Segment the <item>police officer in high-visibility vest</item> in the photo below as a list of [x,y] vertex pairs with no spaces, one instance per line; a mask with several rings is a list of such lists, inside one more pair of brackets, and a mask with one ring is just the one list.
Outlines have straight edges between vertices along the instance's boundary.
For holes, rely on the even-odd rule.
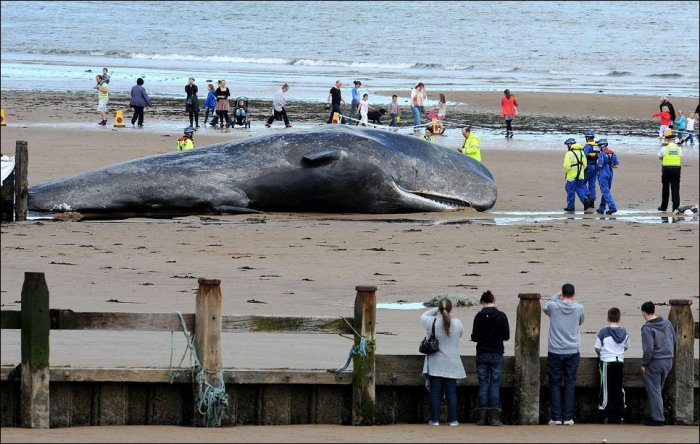
[[480,146],[480,139],[478,135],[471,131],[470,124],[462,128],[462,134],[465,139],[462,146],[458,151],[478,161],[481,161]]
[[657,154],[662,164],[662,200],[661,204],[658,208],[659,211],[667,211],[669,195],[669,187],[671,192],[672,206],[672,212],[679,213],[680,199],[681,160],[682,155],[682,151],[680,147],[674,143],[674,134],[672,130],[667,129],[664,134],[664,145]]
[[583,152],[583,147],[572,138],[568,138],[565,142],[567,150],[563,164],[563,168],[566,175],[566,183],[565,188],[567,199],[567,205],[564,211],[572,214],[575,210],[575,198],[577,194],[584,207],[584,211],[590,208],[590,198],[587,187],[584,182],[584,172],[587,165],[587,159]]
[[177,144],[177,151],[181,151],[194,149],[194,145],[193,136],[195,130],[191,127],[187,127],[183,129],[184,135],[178,139]]

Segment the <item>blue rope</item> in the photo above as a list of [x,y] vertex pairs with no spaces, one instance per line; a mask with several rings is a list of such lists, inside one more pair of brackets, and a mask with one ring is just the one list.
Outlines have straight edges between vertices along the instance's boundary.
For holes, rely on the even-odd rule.
[[348,367],[354,356],[359,356],[367,359],[367,350],[369,345],[373,346],[374,342],[368,344],[366,337],[357,332],[353,326],[344,318],[342,318],[348,325],[355,335],[361,339],[358,345],[353,345],[350,350],[348,357],[345,364],[341,367],[337,369],[330,369],[326,371],[336,373],[341,373],[345,371]]
[[[226,391],[222,373],[215,378],[219,381],[218,387],[213,387],[204,373],[212,374],[216,373],[202,367],[197,355],[194,340],[194,336],[188,332],[184,319],[181,312],[177,311],[183,330],[187,344],[187,346],[178,366],[178,369],[189,351],[190,357],[190,365],[193,370],[193,379],[198,384],[197,411],[205,417],[205,422],[208,427],[215,427],[219,425],[229,401]],[[173,348],[173,333],[171,330],[171,344],[170,357],[169,378],[171,385],[174,378],[172,362]]]

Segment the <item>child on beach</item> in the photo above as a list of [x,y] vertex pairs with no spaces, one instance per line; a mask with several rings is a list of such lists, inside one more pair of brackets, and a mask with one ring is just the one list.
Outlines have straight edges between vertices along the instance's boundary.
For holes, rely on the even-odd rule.
[[110,75],[107,67],[104,67],[103,70],[102,78],[105,83],[109,84],[111,75]]
[[687,124],[687,119],[684,114],[683,110],[678,110],[678,116],[676,122],[677,131],[676,135],[677,139],[678,144],[684,138]]
[[659,117],[660,121],[659,134],[659,138],[662,143],[664,140],[664,132],[668,129],[671,122],[671,115],[668,109],[665,105],[660,112],[651,115],[650,117]]
[[600,330],[597,335],[594,347],[599,359],[600,388],[599,393],[599,409],[602,420],[612,424],[622,424],[625,405],[625,392],[623,386],[624,352],[631,346],[629,336],[624,328],[619,325],[621,313],[617,307],[611,307],[607,315],[608,325]]
[[373,108],[368,105],[368,93],[364,93],[361,101],[360,101],[356,111],[360,116],[360,120],[357,125],[368,126],[368,111]]
[[398,117],[400,112],[397,99],[397,95],[392,95],[392,100],[388,106],[388,110],[391,120],[389,127],[396,127],[398,123]]
[[685,138],[679,141],[679,145],[682,145],[684,142],[689,141],[691,146],[694,146],[695,127],[698,121],[698,113],[692,113],[687,117],[686,121]]
[[[215,114],[216,100],[215,89],[213,83],[208,83],[207,87],[208,93],[203,105],[205,112],[204,125],[207,125],[208,119],[210,112],[213,116]],[[212,124],[215,125],[214,120],[212,120]]]

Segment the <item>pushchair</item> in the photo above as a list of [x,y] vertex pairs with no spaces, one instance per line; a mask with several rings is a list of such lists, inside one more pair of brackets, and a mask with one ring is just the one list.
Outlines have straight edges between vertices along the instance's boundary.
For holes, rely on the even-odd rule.
[[235,101],[234,117],[232,126],[235,127],[235,125],[243,126],[245,128],[250,128],[250,121],[248,117],[248,97],[238,97]]

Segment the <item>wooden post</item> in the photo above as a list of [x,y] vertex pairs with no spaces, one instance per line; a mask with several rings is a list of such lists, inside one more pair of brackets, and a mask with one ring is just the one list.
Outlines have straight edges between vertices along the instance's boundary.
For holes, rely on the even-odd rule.
[[670,407],[672,420],[675,424],[689,425],[694,423],[693,413],[694,407],[694,392],[693,388],[694,376],[694,322],[691,308],[692,300],[688,299],[671,299],[669,302],[671,306],[668,319],[673,325],[676,333],[674,364],[668,379],[669,384],[667,391],[668,406]]
[[21,422],[22,426],[28,428],[49,428],[50,424],[49,369],[49,335],[50,327],[49,304],[49,292],[43,273],[26,272],[21,295],[21,386],[20,390]]
[[15,163],[15,196],[16,194],[15,221],[25,221],[27,214],[28,180],[28,142],[20,140],[16,142]]
[[539,424],[540,408],[540,358],[539,354],[540,348],[540,333],[541,317],[540,294],[532,293],[522,293],[517,295],[520,300],[517,308],[515,334],[514,355],[516,382],[514,393],[514,424],[533,425]]
[[[221,336],[222,324],[222,296],[220,288],[220,280],[199,278],[198,282],[199,286],[196,298],[195,325],[195,335],[194,340],[200,366],[205,370],[205,377],[212,386],[218,387],[223,379],[222,366]],[[197,411],[198,391],[195,387],[194,398],[195,402],[195,410],[193,418],[194,425],[201,426],[207,425],[204,417]]]
[[[375,420],[375,393],[376,371],[375,363],[376,299],[376,286],[356,286],[356,296],[354,308],[354,328],[360,335],[366,339],[366,356],[353,355],[353,385],[352,408],[352,425],[373,425]],[[361,338],[355,335],[355,350],[359,349]]]

